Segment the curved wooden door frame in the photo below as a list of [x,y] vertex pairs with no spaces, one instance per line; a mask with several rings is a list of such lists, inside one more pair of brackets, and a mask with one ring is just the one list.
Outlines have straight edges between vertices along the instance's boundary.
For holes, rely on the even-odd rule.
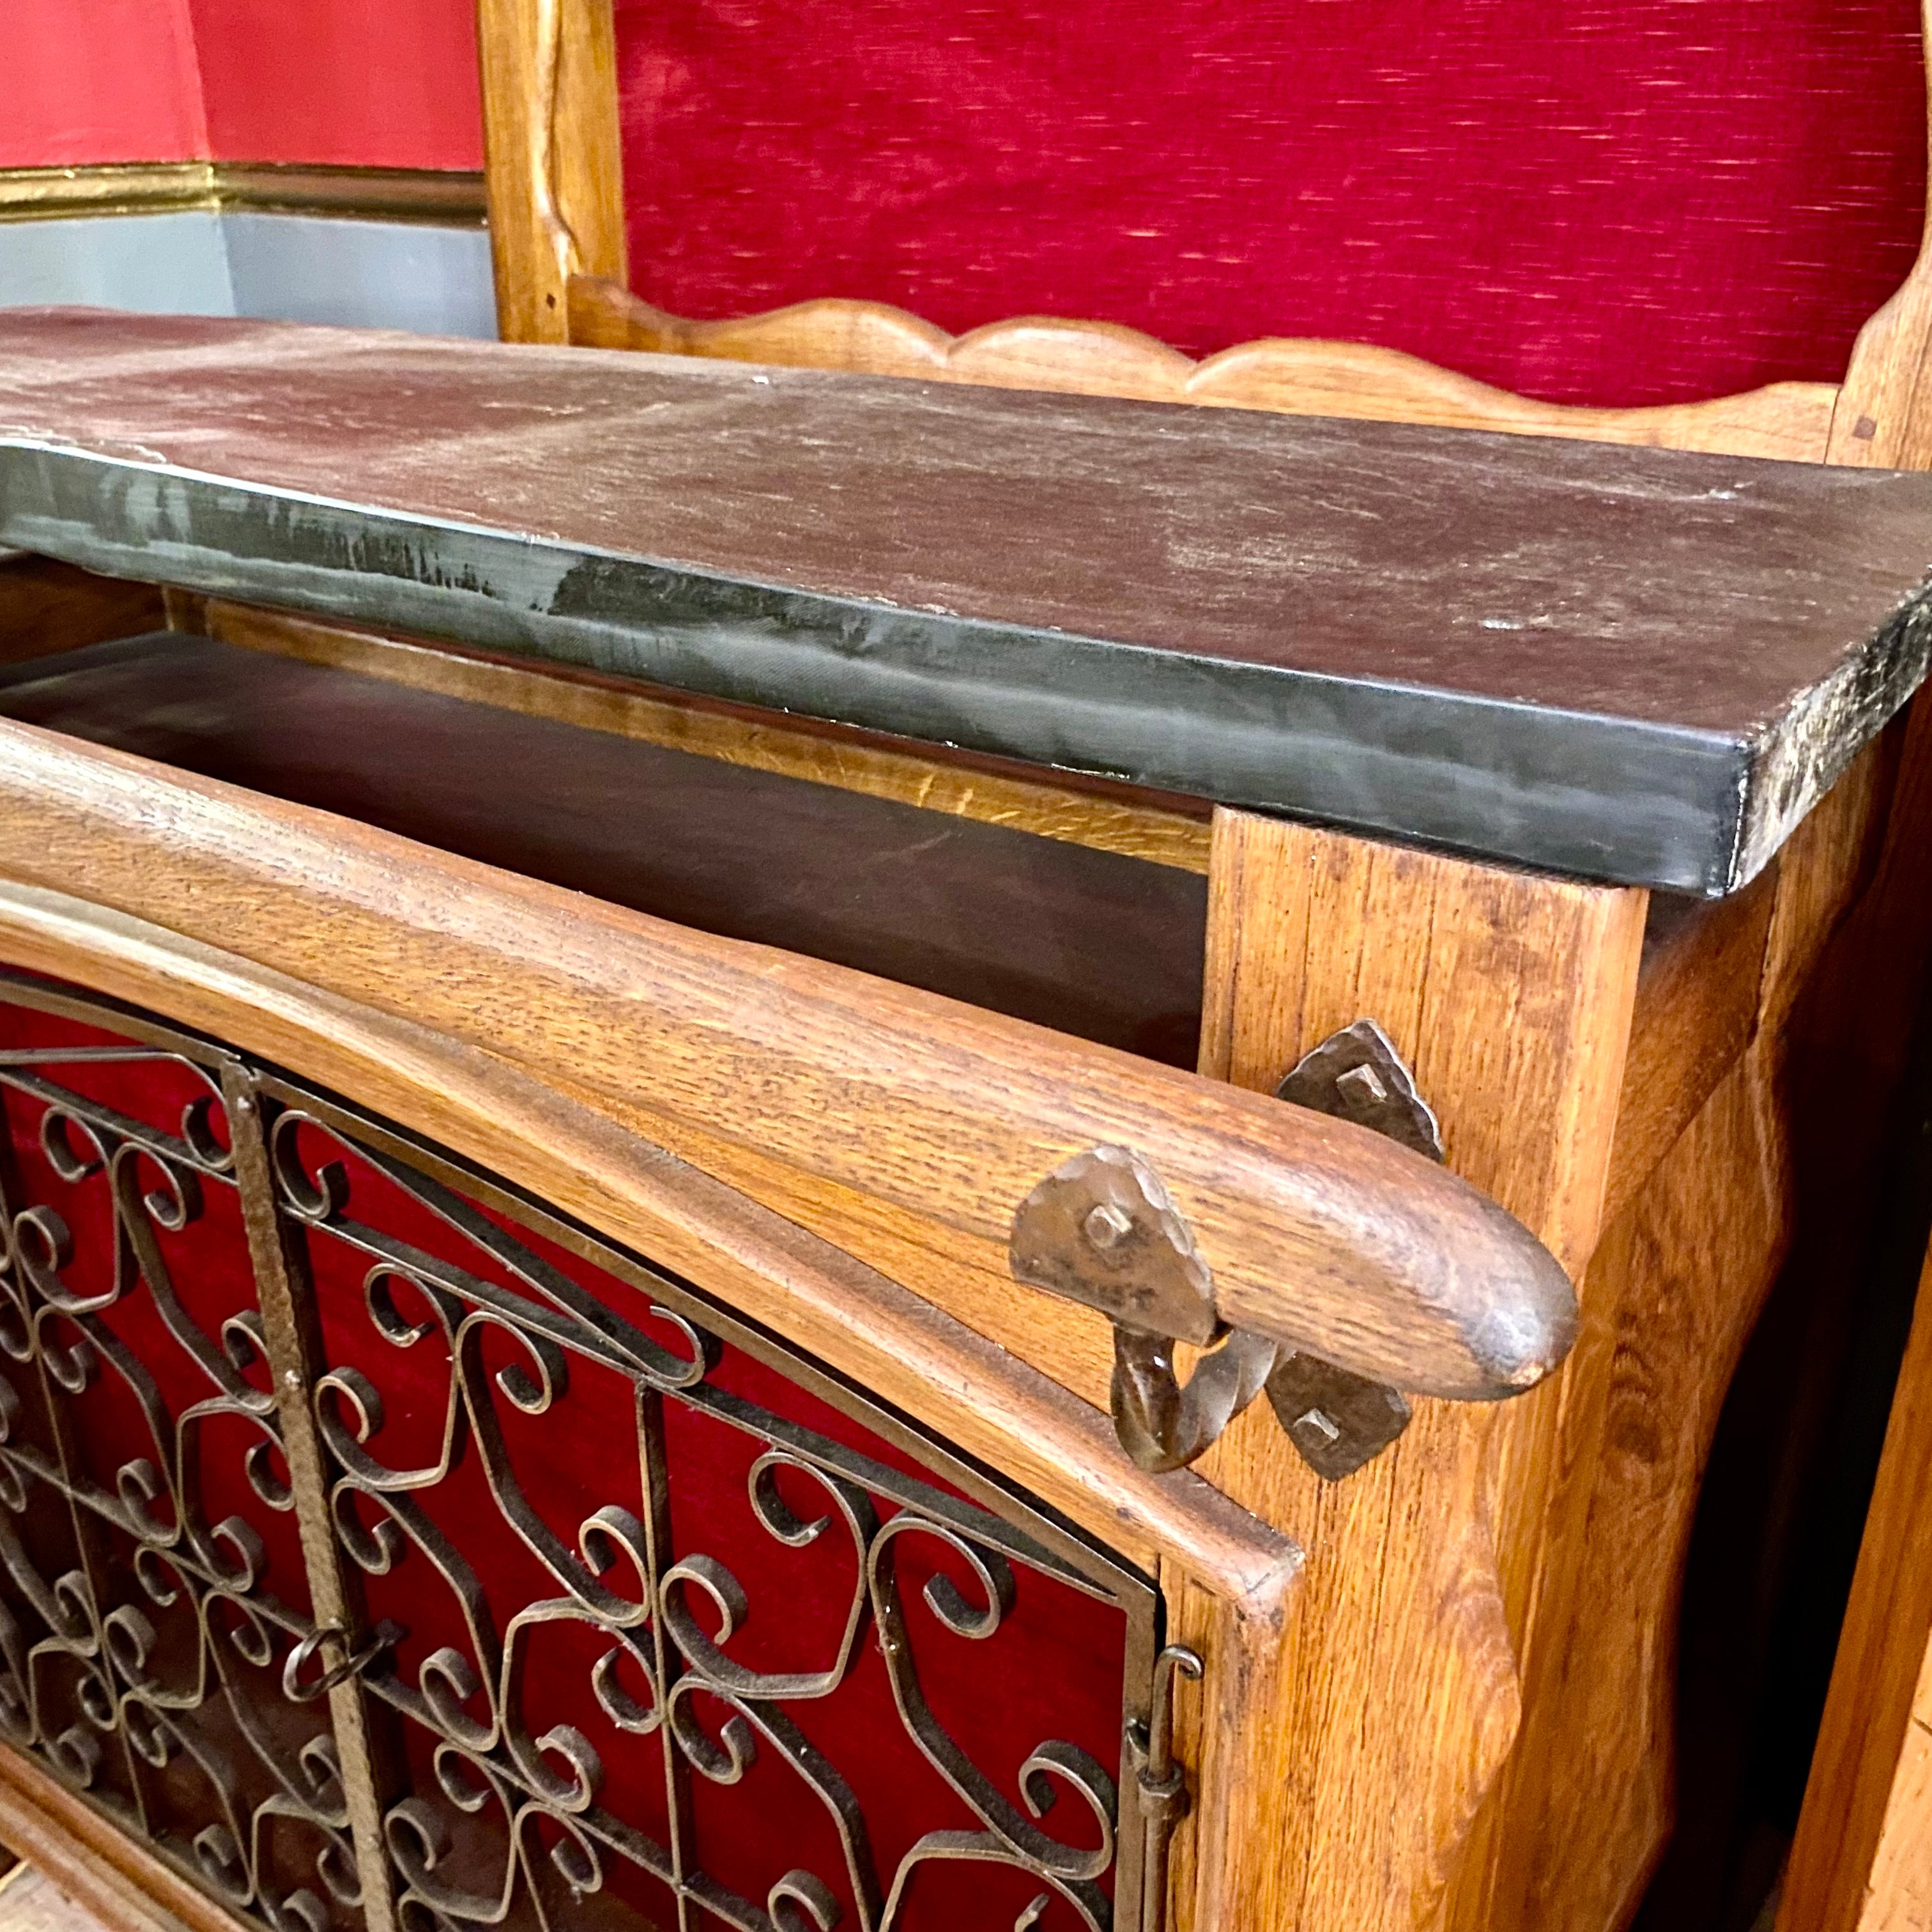
[[0,880],[0,964],[56,977],[261,1058],[374,1112],[680,1275],[854,1382],[878,1391],[944,1439],[1024,1484],[1087,1532],[1149,1572],[1168,1562],[1218,1600],[1276,1616],[1300,1566],[1298,1550],[1192,1472],[1147,1475],[1119,1449],[1105,1417],[1006,1349],[746,1196],[646,1142],[592,1100],[463,1040],[143,919],[49,890]]
[[[1108,322],[1033,316],[1006,319],[956,338],[890,304],[826,298],[742,318],[699,323],[666,314],[628,293],[614,29],[611,0],[477,0],[488,152],[487,175],[500,332],[504,340],[628,349],[1301,414],[1348,416],[1807,460],[1912,468],[1932,463],[1932,396],[1921,396],[1932,323],[1932,247],[1924,244],[1906,281],[1860,332],[1843,384],[1786,382],[1683,405],[1603,410],[1553,405],[1516,395],[1395,350],[1365,344],[1270,338],[1237,345],[1198,362],[1140,332]],[[1927,42],[1932,43],[1932,0],[1922,0]]]

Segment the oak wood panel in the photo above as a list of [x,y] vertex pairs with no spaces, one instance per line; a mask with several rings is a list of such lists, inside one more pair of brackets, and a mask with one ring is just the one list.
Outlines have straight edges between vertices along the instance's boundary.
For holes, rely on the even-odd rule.
[[920,1296],[1100,1410],[1108,1407],[1114,1359],[1112,1324],[1096,1310],[1014,1282],[1003,1244],[969,1237],[939,1222],[786,1165],[758,1150],[725,1141],[686,1121],[608,1100],[602,1105],[632,1130],[813,1233],[891,1280],[914,1286]]
[[44,1874],[75,1904],[95,1916],[110,1932],[238,1932],[246,1922],[230,1914],[24,1756],[0,1746],[0,1841]]
[[[1475,1187],[1368,1131],[836,967],[680,929],[338,819],[14,724],[0,730],[0,865],[9,875],[146,917],[478,1045],[540,1072],[564,1066],[593,1090],[662,1112],[991,1240],[1005,1238],[1014,1208],[1071,1154],[1109,1142],[1136,1146],[1162,1177],[1213,1270],[1222,1314],[1418,1392],[1495,1396],[1537,1379],[1568,1343],[1569,1293],[1542,1247]],[[1578,1231],[1538,1218],[1559,1257]]]
[[1871,1875],[1870,1902],[1860,1922],[1860,1932],[1922,1932],[1932,1923],[1932,1654],[1929,1654],[1904,1744]]
[[1203,873],[1208,870],[1210,811],[1192,801],[1154,803],[1123,787],[1058,782],[1014,767],[898,748],[890,742],[662,692],[560,668],[540,668],[424,640],[394,638],[258,608],[172,593],[169,614],[172,626],[241,645],[557,722]]
[[625,281],[626,251],[613,20],[610,0],[478,0],[477,19],[484,106],[487,190],[500,335],[506,340],[562,342],[568,340],[566,290],[569,277],[582,272]]
[[[1874,878],[1873,850],[1886,822],[1897,746],[1872,746],[1794,838],[1782,860],[1762,935],[1749,1045],[1606,1230],[1583,1285],[1584,1334],[1563,1377],[1568,1397],[1553,1456],[1550,1540],[1543,1580],[1544,1640],[1525,1660],[1524,1696],[1530,1718],[1464,1871],[1444,1932],[1516,1922],[1581,1932],[1624,1922],[1674,1825],[1676,1703],[1673,1649],[1690,1532],[1720,1409],[1738,1356],[1790,1251],[1806,1176],[1794,1166],[1786,1023],[1816,985]],[[1666,1024],[1681,1052],[1720,1061],[1736,1036],[1736,990],[1706,1010],[1712,1033],[1703,1042]],[[1857,987],[1860,954],[1837,962],[1840,990]]]
[[1469,1871],[1458,1927],[1510,1922],[1587,1932],[1627,1922],[1672,1826],[1676,1691],[1674,1634],[1698,1490],[1731,1376],[1790,1244],[1792,1218],[1789,1151],[1764,1056],[1749,1052],[1736,1063],[1602,1241],[1583,1287],[1586,1334],[1579,1347],[1560,1444],[1552,1556],[1544,1584],[1551,1629],[1526,1672],[1526,1726],[1485,1852],[1487,1885]]
[[163,594],[153,586],[104,577],[52,560],[27,554],[0,553],[0,663],[14,664],[157,628],[163,617]]
[[1300,1567],[1297,1548],[1189,1472],[1148,1476],[1126,1458],[1106,1416],[902,1286],[638,1137],[609,1102],[536,1078],[486,1050],[257,964],[242,956],[52,891],[0,884],[0,960],[76,982],[222,1038],[416,1131],[676,1271],[1021,1484],[1083,1528],[1147,1568],[1170,1563],[1213,1598],[1278,1616]]
[[[1441,1907],[1477,1812],[1503,1763],[1522,1717],[1517,1654],[1534,1655],[1551,1444],[1571,1372],[1502,1411],[1478,1412],[1423,1402],[1408,1432],[1378,1460],[1339,1486],[1319,1483],[1260,1408],[1244,1417],[1200,1466],[1226,1492],[1294,1537],[1308,1554],[1301,1600],[1286,1633],[1271,1720],[1252,1723],[1238,1787],[1249,1796],[1250,1847],[1236,1870],[1217,1870],[1214,1853],[1177,1876],[1212,1900],[1240,1889],[1244,1924],[1412,1928]],[[1263,1090],[1327,1032],[1369,1014],[1384,1025],[1442,1116],[1450,1163],[1506,1202],[1579,1274],[1596,1244],[1637,976],[1646,895],[1534,878],[1232,812],[1216,815],[1202,1070]],[[1196,1924],[1218,1923],[1198,1899]]]
[[1198,363],[1142,332],[1119,325],[1036,316],[1007,319],[956,337],[906,311],[884,304],[828,298],[747,317],[694,322],[652,308],[614,280],[574,275],[568,284],[570,341],[583,346],[688,355],[1058,392],[1492,430],[1802,460],[1822,460],[1838,392],[1834,385],[1792,382],[1696,403],[1642,408],[1591,409],[1542,403],[1505,392],[1399,351],[1366,344],[1296,338],[1268,338],[1236,345]]
[[[1928,228],[1917,259],[1903,284],[1868,321],[1855,342],[1848,368],[1832,412],[1827,460],[1835,464],[1912,468],[1932,466],[1932,382],[1928,382],[1928,352],[1932,344],[1932,209],[1928,209]],[[1921,0],[1922,40],[1927,64],[1928,93],[1932,94],[1932,0]],[[1932,146],[1932,124],[1928,126],[1928,146]]]
[[1606,1224],[1615,1221],[1744,1052],[1755,1030],[1778,875],[1774,867],[1740,894],[1714,903],[1652,898],[1604,1210]]
[[1928,1258],[1897,1390],[1777,1921],[1778,1932],[1919,1932],[1932,1922],[1932,1514],[1924,1506],[1932,1477],[1932,1258]]

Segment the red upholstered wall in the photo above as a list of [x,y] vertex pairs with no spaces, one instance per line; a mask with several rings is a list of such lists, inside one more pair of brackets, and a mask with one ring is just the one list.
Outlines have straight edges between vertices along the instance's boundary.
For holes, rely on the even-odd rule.
[[206,139],[187,0],[0,0],[0,74],[5,75],[0,115],[0,167],[42,166],[107,160],[186,159],[205,154]]
[[632,277],[639,294],[677,313],[711,317],[826,294],[895,301],[954,331],[1028,311],[1107,319],[1143,328],[1197,356],[1267,334],[1342,337],[1394,346],[1515,390],[1556,400],[1626,405],[1722,393],[1779,378],[1837,379],[1857,327],[1904,275],[1917,247],[1927,134],[1916,0],[852,0],[832,10],[782,0],[617,0]]
[[463,169],[482,166],[482,140],[472,0],[0,0],[0,70],[6,77],[0,124],[0,167],[198,158]]
[[190,0],[212,155],[223,159],[472,170],[482,166],[482,116],[472,0]]

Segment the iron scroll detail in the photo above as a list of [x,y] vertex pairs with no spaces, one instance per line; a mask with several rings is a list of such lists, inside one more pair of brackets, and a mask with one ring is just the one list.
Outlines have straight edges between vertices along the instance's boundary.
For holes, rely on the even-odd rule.
[[[285,1932],[545,1932],[578,1922],[775,1932],[911,1932],[947,1888],[986,1904],[975,1923],[1143,1932],[1161,1919],[1166,1838],[1186,1798],[1149,1798],[1147,1740],[1167,1736],[1157,1595],[1150,1581],[908,1422],[680,1281],[392,1128],[129,1010],[8,975],[0,1004],[118,1037],[0,1036],[0,1102],[62,1184],[105,1210],[85,1220],[10,1165],[0,1177],[8,1252],[0,1268],[0,1732],[233,1910]],[[309,1475],[275,1391],[298,1368],[246,1276],[215,1286],[184,1274],[211,1221],[235,1233],[245,1209],[269,1226],[320,1370],[306,1389],[320,1466]],[[1024,1660],[1069,1655],[1050,1620],[1083,1606],[1114,1636],[1077,1696]],[[140,1452],[94,1475],[76,1402],[108,1383]],[[346,1608],[321,1616],[300,1582],[312,1518],[340,1564]],[[94,1077],[110,1067],[173,1082],[186,1101],[159,1124]],[[847,1756],[856,1707],[890,1748],[897,1809],[879,1809],[880,1772]],[[247,1501],[195,1441],[218,1425]],[[766,1815],[787,1823],[755,1854],[730,1834]],[[340,1727],[344,1697],[366,1714],[372,1744]],[[561,1516],[557,1472],[584,1492]],[[155,1366],[156,1334],[182,1360]]]

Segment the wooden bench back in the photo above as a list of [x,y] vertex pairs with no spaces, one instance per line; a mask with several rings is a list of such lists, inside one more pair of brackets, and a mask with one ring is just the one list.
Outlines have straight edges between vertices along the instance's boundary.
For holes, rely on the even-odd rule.
[[[479,0],[500,310],[504,336],[1308,413],[1357,416],[1816,460],[1918,464],[1912,409],[1932,269],[1914,257],[1924,104],[1910,0],[1782,0],[1774,23],[1762,0],[1575,7],[1553,27],[1540,6],[1360,8],[1272,0],[1228,28],[1221,9],[1186,4],[1138,25],[1112,7],[920,10],[881,0],[842,16],[839,34],[771,0],[721,10],[597,0]],[[724,318],[692,322],[644,301],[632,288]]]

